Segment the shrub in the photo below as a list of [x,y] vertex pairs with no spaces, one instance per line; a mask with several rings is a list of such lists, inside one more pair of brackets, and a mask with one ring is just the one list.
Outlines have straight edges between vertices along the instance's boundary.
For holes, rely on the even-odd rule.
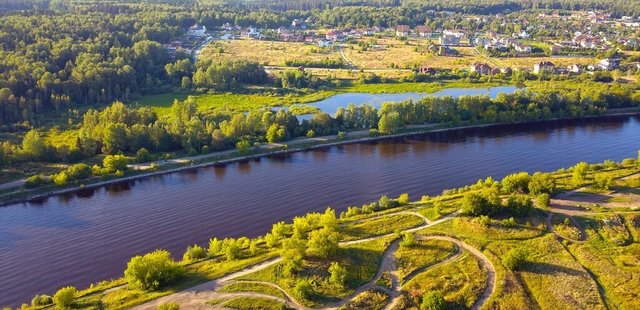
[[508,218],[510,219],[506,219],[502,220],[502,226],[507,227],[514,227],[516,226],[516,222],[514,218],[512,217]]
[[77,292],[77,288],[70,286],[62,288],[55,293],[53,297],[53,303],[60,308],[68,308],[72,306],[73,305],[75,296]]
[[528,196],[524,195],[513,195],[508,198],[506,206],[509,213],[515,216],[520,217],[529,215],[533,209],[533,204],[531,200]]
[[509,175],[502,179],[501,183],[504,191],[510,193],[523,193],[528,191],[528,187],[531,180],[531,176],[526,172],[521,172]]
[[404,205],[408,204],[409,200],[409,196],[408,193],[402,193],[398,198],[398,202],[400,205]]
[[572,169],[573,169],[572,180],[575,184],[579,185],[583,183],[584,182],[588,172],[589,172],[590,168],[589,164],[585,162],[579,162],[579,163],[575,165]]
[[250,153],[251,144],[249,141],[243,140],[236,143],[236,148],[238,152],[242,155],[246,155]]
[[338,262],[332,262],[328,270],[330,274],[330,282],[336,285],[341,287],[345,285],[346,280],[347,272],[345,268],[341,266]]
[[486,189],[480,192],[469,192],[464,194],[462,201],[462,210],[464,214],[475,216],[484,215],[489,215],[495,213],[500,205],[500,200],[496,189]]
[[224,250],[225,258],[230,261],[233,260],[240,258],[242,253],[241,254],[241,249],[238,243],[234,241],[230,242],[224,246]]
[[207,255],[207,251],[203,248],[199,246],[196,243],[196,245],[188,247],[183,256],[183,260],[186,261],[191,261],[201,259],[206,257]]
[[179,310],[180,308],[181,307],[177,304],[173,303],[169,303],[167,304],[163,304],[157,307],[156,310]]
[[537,172],[533,174],[528,185],[529,192],[532,194],[537,195],[544,193],[551,194],[555,191],[556,187],[556,183],[552,175],[548,173],[543,173]]
[[308,138],[312,138],[316,136],[315,132],[313,130],[309,130],[306,135]]
[[478,219],[478,220],[481,225],[485,227],[489,227],[491,223],[491,218],[485,215],[481,215]]
[[221,253],[222,249],[222,242],[216,238],[214,237],[215,238],[211,238],[209,242],[209,246],[208,251],[209,255],[213,256],[218,254]]
[[136,161],[140,163],[142,162],[146,162],[150,160],[150,156],[149,151],[145,148],[140,148],[136,153]]
[[53,303],[53,299],[51,296],[44,294],[42,295],[35,295],[32,300],[31,303],[32,306],[36,307],[41,306],[45,306]]
[[446,307],[446,302],[443,297],[441,293],[437,291],[428,291],[423,296],[422,301],[420,305],[420,310],[444,310]]
[[32,188],[36,188],[41,186],[47,183],[47,181],[39,175],[34,175],[30,177],[28,177],[25,181],[24,186],[27,188],[31,189]]
[[66,172],[63,171],[53,176],[53,182],[58,186],[63,186],[67,184],[69,178]]
[[608,190],[613,183],[613,179],[610,175],[604,174],[596,174],[594,178],[594,187],[597,189],[604,190]]
[[77,180],[85,179],[91,176],[92,172],[92,171],[91,167],[86,164],[82,163],[81,163],[73,165],[66,170],[67,175],[72,179]]
[[400,243],[401,246],[404,247],[411,247],[415,245],[415,236],[414,234],[410,232],[405,232],[407,233],[404,233],[402,241]]
[[308,279],[299,279],[296,283],[296,284],[293,290],[295,295],[300,298],[303,299],[309,299],[310,297],[313,293],[313,287],[311,283]]
[[173,260],[169,252],[165,250],[158,250],[141,256],[134,256],[128,263],[124,275],[130,286],[149,291],[153,291],[165,286],[173,283],[180,275],[182,270]]
[[118,171],[123,171],[127,170],[127,165],[129,161],[129,160],[126,156],[122,155],[107,155],[103,160],[103,165],[107,173],[114,173]]
[[504,266],[511,270],[517,270],[521,268],[525,264],[527,260],[527,255],[526,251],[520,248],[515,248],[506,253],[502,260]]
[[537,201],[539,206],[544,208],[548,208],[549,207],[551,202],[550,195],[547,193],[542,193],[537,196]]

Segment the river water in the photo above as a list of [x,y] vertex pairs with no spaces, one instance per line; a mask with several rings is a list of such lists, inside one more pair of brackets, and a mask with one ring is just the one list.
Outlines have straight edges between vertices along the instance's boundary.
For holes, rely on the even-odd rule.
[[73,194],[54,197],[35,203],[16,204],[0,208],[0,305],[15,305],[29,300],[35,293],[51,293],[64,284],[86,287],[89,283],[120,276],[129,257],[159,248],[169,249],[178,257],[187,246],[196,242],[205,246],[209,237],[254,236],[268,232],[272,223],[331,206],[341,211],[352,205],[359,205],[375,200],[384,194],[394,196],[407,191],[414,200],[424,194],[436,194],[446,189],[473,183],[479,178],[490,176],[499,179],[507,174],[519,171],[553,170],[571,165],[580,160],[600,162],[606,159],[621,160],[627,157],[635,157],[640,145],[640,117],[617,117],[595,120],[546,122],[526,125],[510,125],[408,136],[400,138],[338,146],[216,167],[210,167],[170,174]]

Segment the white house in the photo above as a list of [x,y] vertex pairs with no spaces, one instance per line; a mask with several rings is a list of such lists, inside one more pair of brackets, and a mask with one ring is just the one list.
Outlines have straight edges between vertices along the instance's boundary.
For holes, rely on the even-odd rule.
[[197,37],[204,37],[206,34],[206,28],[205,26],[201,26],[201,28],[198,24],[194,24],[196,25],[191,26],[188,31],[187,34],[188,36]]

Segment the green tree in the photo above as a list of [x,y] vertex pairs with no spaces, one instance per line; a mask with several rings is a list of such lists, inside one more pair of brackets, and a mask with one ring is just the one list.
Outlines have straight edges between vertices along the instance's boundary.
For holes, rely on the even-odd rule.
[[403,247],[413,247],[415,244],[415,237],[414,233],[408,232],[407,232],[403,234],[402,242],[401,240],[400,245]]
[[605,190],[609,190],[609,189],[613,183],[613,179],[611,175],[604,173],[599,173],[594,176],[594,186],[596,189]]
[[580,185],[585,182],[585,179],[589,170],[589,164],[585,162],[580,162],[573,167],[572,180],[576,185]]
[[380,118],[378,125],[378,129],[380,133],[385,134],[392,134],[397,132],[401,127],[401,121],[400,116],[398,112],[390,112],[388,113],[384,113]]
[[326,228],[321,229],[312,231],[309,233],[308,252],[312,255],[322,258],[327,258],[332,256],[338,251],[339,247],[339,243],[338,234],[334,231],[330,229]]
[[69,287],[64,287],[59,290],[54,294],[53,299],[53,303],[58,307],[63,309],[70,308],[74,303],[74,298],[77,293],[77,289],[72,286],[67,286]]
[[224,248],[225,258],[230,261],[240,258],[242,253],[241,248],[238,243],[234,241],[235,242],[229,242]]
[[102,139],[103,143],[102,152],[106,154],[111,154],[115,153],[119,151],[126,151],[128,146],[127,131],[127,126],[122,123],[109,123],[105,129],[103,138]]
[[547,208],[549,207],[551,202],[550,195],[546,193],[542,193],[537,196],[537,201],[539,206],[543,208]]
[[306,243],[303,239],[293,236],[282,241],[282,247],[281,254],[283,261],[285,273],[290,274],[298,271],[302,266],[302,265],[306,250]]
[[343,267],[337,262],[332,262],[329,267],[328,271],[330,274],[330,281],[331,283],[340,287],[343,287],[346,281],[347,273],[346,269]]
[[175,262],[168,251],[164,250],[158,250],[141,256],[135,256],[128,262],[126,270],[124,272],[124,276],[131,287],[142,289],[148,291],[154,291],[171,284],[181,275],[182,269]]
[[53,176],[54,185],[55,184],[58,186],[62,186],[67,185],[68,180],[69,178],[66,172],[63,171]]
[[67,169],[66,170],[66,174],[67,174],[69,178],[76,180],[86,179],[86,178],[90,177],[92,172],[90,167],[87,164],[81,163],[73,165]]
[[51,296],[44,294],[40,295],[35,295],[33,299],[31,301],[31,305],[34,307],[38,307],[45,306],[49,305],[53,303],[53,299]]
[[302,299],[309,299],[313,293],[314,292],[313,287],[311,283],[308,279],[299,279],[294,287],[293,291],[296,296]]
[[208,251],[209,255],[214,256],[220,254],[222,250],[222,242],[218,239],[214,237],[215,238],[211,238],[209,242],[209,246]]
[[284,126],[274,123],[268,129],[266,134],[266,138],[269,143],[276,143],[282,141],[285,137],[286,133],[286,129]]
[[442,310],[446,309],[446,302],[442,295],[439,291],[428,291],[423,295],[421,304],[420,305],[420,310]]
[[555,180],[551,174],[547,173],[536,172],[533,175],[528,185],[529,191],[531,194],[536,195],[543,194],[541,193],[551,194],[556,190],[556,184]]
[[508,212],[515,216],[520,217],[529,215],[533,210],[533,202],[528,196],[524,195],[519,195],[515,194],[510,196],[507,201],[506,206]]
[[520,248],[515,248],[506,253],[503,257],[502,261],[504,266],[511,270],[517,270],[521,268],[527,261],[528,253],[524,249]]
[[464,194],[462,201],[462,210],[464,214],[476,216],[483,215],[490,215],[496,212],[500,205],[500,200],[496,189],[491,188],[489,189],[485,189],[479,192],[469,192]]
[[26,154],[30,158],[34,160],[42,160],[46,158],[46,153],[47,147],[43,138],[38,131],[32,129],[26,133],[22,141],[22,149]]
[[531,176],[526,172],[521,172],[509,175],[502,179],[501,184],[504,191],[508,193],[523,193],[528,191],[528,187],[531,180]]
[[320,221],[320,225],[324,227],[325,228],[332,230],[336,230],[338,226],[338,220],[335,213],[335,210],[332,209],[328,207],[322,215]]
[[183,255],[183,261],[191,261],[201,259],[206,257],[207,255],[207,251],[203,248],[196,244],[197,245],[189,246]]
[[126,171],[129,160],[126,156],[122,155],[107,155],[103,160],[103,165],[106,171],[110,172],[108,173],[113,173],[117,171]]
[[405,205],[409,203],[409,194],[407,193],[402,193],[398,198],[398,203],[401,205]]
[[246,155],[250,153],[251,144],[249,141],[245,140],[242,140],[236,143],[236,148],[239,154],[240,153],[242,155]]

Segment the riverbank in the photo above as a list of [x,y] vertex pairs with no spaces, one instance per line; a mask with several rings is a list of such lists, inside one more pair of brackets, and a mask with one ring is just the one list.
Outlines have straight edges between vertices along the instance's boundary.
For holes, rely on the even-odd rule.
[[[476,129],[507,125],[515,125],[504,123],[493,123],[450,127],[438,124],[427,124],[407,127],[401,132],[395,134],[374,136],[370,136],[369,130],[361,130],[348,132],[342,139],[338,135],[312,138],[303,137],[282,143],[262,145],[249,154],[241,154],[236,150],[231,150],[189,157],[160,161],[144,164],[132,165],[136,170],[129,171],[130,175],[118,178],[114,176],[95,180],[91,183],[70,186],[65,188],[41,188],[30,190],[23,189],[3,194],[1,198],[0,206],[5,206],[13,204],[42,200],[54,196],[72,193],[83,190],[88,190],[110,185],[119,184],[182,171],[201,168],[216,165],[224,165],[256,159],[269,156],[280,156],[292,153],[305,151],[345,144],[364,143],[419,134],[443,132],[470,129]],[[606,114],[585,116],[574,120],[640,115],[640,108],[609,110]],[[562,119],[550,119],[550,120],[520,123],[515,124],[540,123],[560,121]],[[146,172],[154,166],[156,170]]]

